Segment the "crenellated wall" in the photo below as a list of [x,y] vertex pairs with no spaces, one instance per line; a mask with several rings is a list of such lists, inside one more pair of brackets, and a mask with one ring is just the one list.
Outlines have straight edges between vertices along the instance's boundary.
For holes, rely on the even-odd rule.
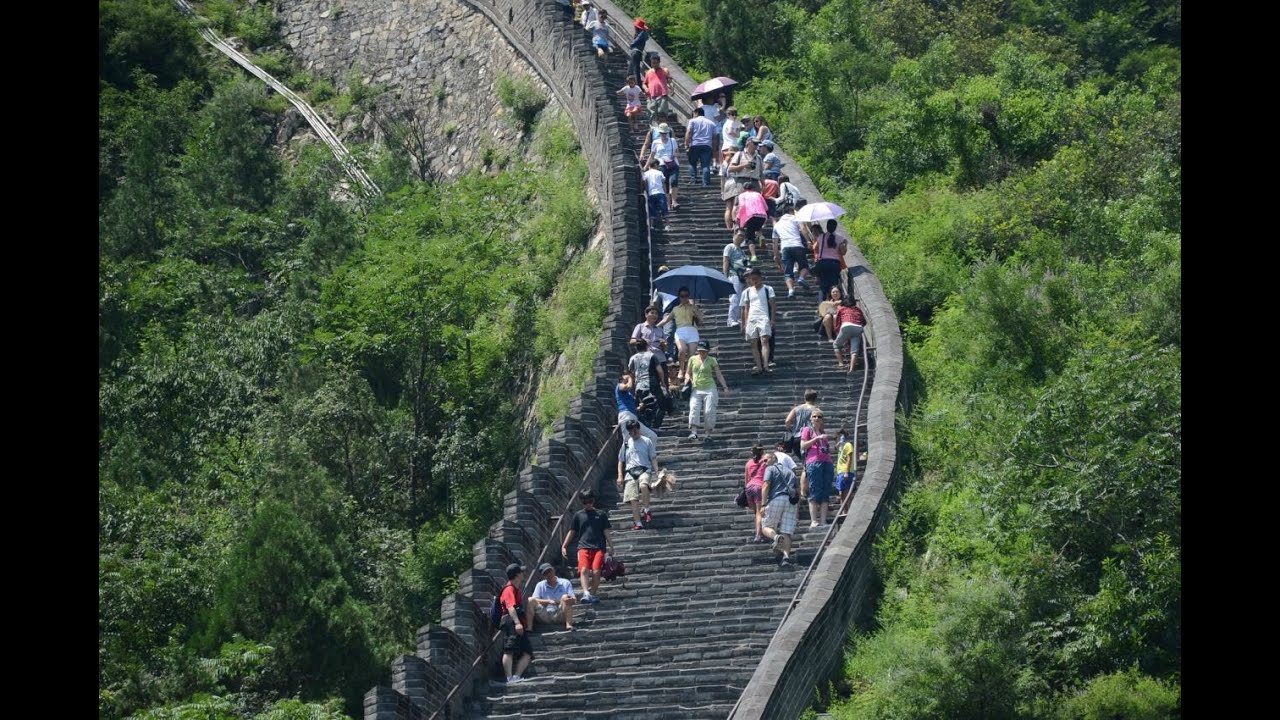
[[[462,63],[489,78],[490,86],[451,87],[441,121],[465,125],[468,118],[492,118],[498,111],[491,83],[496,70],[518,73],[529,68],[541,78],[551,98],[571,119],[588,165],[590,188],[598,204],[611,275],[610,310],[603,323],[592,382],[537,448],[530,466],[520,474],[516,489],[505,497],[504,517],[474,549],[475,567],[460,578],[458,591],[442,601],[442,622],[419,629],[416,654],[395,658],[390,669],[391,686],[376,686],[365,696],[365,718],[426,718],[437,708],[491,638],[486,615],[491,597],[505,582],[505,566],[511,562],[534,563],[568,501],[584,479],[607,497],[613,492],[612,483],[599,483],[615,453],[613,383],[627,355],[626,340],[646,299],[650,273],[634,157],[623,148],[621,133],[626,121],[599,89],[605,82],[592,52],[577,40],[581,31],[566,25],[552,2],[460,2],[456,0],[373,1],[344,3],[349,9],[334,18],[332,8],[341,4],[308,0],[284,0],[277,9],[293,52],[316,73],[338,80],[352,67],[395,90],[401,83],[420,92],[439,81],[422,55],[470,58]],[[495,645],[442,716],[458,717],[464,700],[488,679],[489,664],[499,656]],[[591,467],[600,452],[609,460]]]

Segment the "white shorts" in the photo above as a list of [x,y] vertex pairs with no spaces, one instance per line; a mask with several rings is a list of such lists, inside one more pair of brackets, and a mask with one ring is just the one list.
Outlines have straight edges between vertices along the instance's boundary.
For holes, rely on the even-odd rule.
[[771,323],[766,319],[753,319],[749,317],[746,326],[746,338],[753,339],[765,336],[771,336]]
[[544,622],[559,622],[564,620],[563,606],[558,603],[554,605],[547,605],[539,604],[535,606],[535,616],[540,620]]
[[696,327],[691,325],[677,328],[675,334],[678,339],[687,344],[695,344],[700,340],[700,336]]

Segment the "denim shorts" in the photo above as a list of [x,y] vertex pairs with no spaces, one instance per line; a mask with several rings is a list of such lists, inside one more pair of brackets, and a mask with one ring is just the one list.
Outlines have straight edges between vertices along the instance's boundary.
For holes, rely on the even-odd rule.
[[808,270],[808,266],[807,253],[805,247],[787,247],[782,249],[783,272],[785,277],[794,279],[793,266],[798,264],[799,268],[796,272]]

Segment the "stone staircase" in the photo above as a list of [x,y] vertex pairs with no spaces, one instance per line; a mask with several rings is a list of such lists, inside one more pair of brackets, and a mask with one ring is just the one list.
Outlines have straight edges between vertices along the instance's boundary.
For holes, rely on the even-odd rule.
[[[708,322],[701,335],[710,342],[732,392],[721,395],[714,440],[687,440],[687,403],[681,402],[659,431],[659,461],[680,476],[677,491],[653,502],[654,521],[648,530],[631,530],[631,515],[610,481],[598,489],[602,507],[609,508],[617,554],[628,565],[627,579],[601,585],[601,603],[577,607],[573,634],[541,623],[531,638],[536,656],[523,683],[506,686],[495,675],[486,693],[471,700],[466,711],[472,718],[725,718],[755,670],[827,528],[809,529],[808,506],[802,502],[795,540],[795,567],[781,567],[766,543],[752,543],[753,516],[733,503],[754,442],[770,448],[783,435],[783,419],[809,386],[819,390],[829,432],[852,426],[865,371],[874,374],[874,358],[859,356],[859,368],[852,376],[836,369],[830,347],[809,330],[816,309],[816,290],[789,300],[768,248],[761,250],[765,277],[778,295],[777,365],[772,374],[751,376],[751,350],[738,329],[726,327],[727,300],[702,303]],[[680,208],[671,215],[671,230],[654,232],[654,266],[697,264],[720,269],[722,248],[728,241],[716,177],[707,188],[690,176],[683,151]],[[628,73],[625,53],[616,51],[604,64],[609,85],[591,91],[616,99],[616,121],[626,128],[622,99],[613,95]],[[581,593],[575,570],[561,564],[559,571]],[[857,429],[859,452],[866,450],[865,426]],[[639,151],[644,134],[630,136],[631,149]],[[682,142],[683,123],[672,128]]]

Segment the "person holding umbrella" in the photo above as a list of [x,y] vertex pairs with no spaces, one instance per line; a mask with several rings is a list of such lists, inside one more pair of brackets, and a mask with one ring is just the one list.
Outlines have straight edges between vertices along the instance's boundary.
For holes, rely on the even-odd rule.
[[715,427],[716,411],[718,404],[717,381],[727,395],[730,390],[722,374],[717,360],[709,355],[710,343],[702,339],[698,344],[697,356],[689,360],[689,373],[692,385],[689,413],[690,439],[698,439],[698,429],[705,426],[704,440],[710,440]]
[[702,326],[704,320],[701,309],[692,299],[690,289],[685,285],[677,290],[678,305],[673,309],[660,321],[659,325],[665,324],[669,320],[674,320],[676,327],[675,335],[679,354],[679,367],[677,379],[682,383],[687,377],[687,368],[692,348],[696,346],[700,339],[698,328]]
[[820,299],[827,298],[831,288],[838,285],[841,268],[841,261],[847,249],[847,243],[836,236],[837,221],[833,218],[826,221],[826,233],[821,232],[821,226],[814,224],[810,233],[813,237],[812,250],[815,258],[814,273],[819,276],[820,288]]

